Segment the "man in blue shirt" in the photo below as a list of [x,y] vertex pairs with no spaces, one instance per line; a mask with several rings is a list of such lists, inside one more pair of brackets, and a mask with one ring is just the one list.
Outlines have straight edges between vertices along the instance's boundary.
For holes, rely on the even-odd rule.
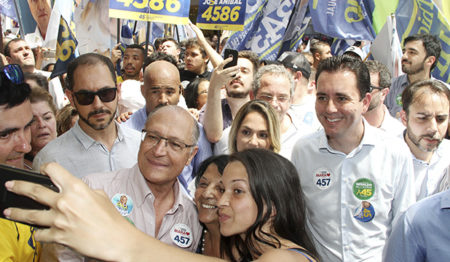
[[450,190],[448,190],[437,194],[418,202],[412,206],[402,215],[394,226],[386,247],[385,252],[384,261],[396,262],[397,261],[406,261],[411,262],[426,261],[430,262],[437,261],[447,261],[450,257]]

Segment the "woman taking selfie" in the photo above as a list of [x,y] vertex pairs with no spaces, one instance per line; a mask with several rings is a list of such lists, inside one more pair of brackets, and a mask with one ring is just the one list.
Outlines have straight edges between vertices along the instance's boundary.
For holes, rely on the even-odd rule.
[[[232,154],[222,176],[221,190],[222,195],[218,203],[218,211],[224,256],[233,261],[315,261],[315,249],[305,229],[305,211],[299,178],[295,168],[290,161],[275,153],[261,149],[251,149]],[[54,241],[71,247],[79,252],[92,257],[111,261],[220,261],[220,259],[191,253],[169,246],[139,231],[121,217],[104,193],[91,190],[84,184],[55,163],[44,165],[43,172],[49,175],[60,189],[61,193],[56,193],[44,187],[22,181],[7,182],[5,187],[14,192],[30,196],[52,207],[47,211],[8,209],[3,212],[7,217],[50,227],[47,229],[39,229],[36,233],[36,239],[43,241]]]

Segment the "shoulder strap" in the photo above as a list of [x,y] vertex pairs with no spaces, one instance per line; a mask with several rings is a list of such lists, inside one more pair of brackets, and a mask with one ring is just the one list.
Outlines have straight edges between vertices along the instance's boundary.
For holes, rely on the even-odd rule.
[[308,261],[313,262],[310,258],[308,258],[310,257],[305,254],[303,249],[297,248],[289,248],[291,249],[287,249],[295,252],[296,252],[302,255],[308,259]]

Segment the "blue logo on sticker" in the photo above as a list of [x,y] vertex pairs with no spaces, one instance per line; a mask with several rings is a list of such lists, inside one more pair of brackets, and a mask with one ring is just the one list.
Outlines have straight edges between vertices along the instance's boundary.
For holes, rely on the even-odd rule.
[[356,208],[353,216],[358,220],[364,222],[369,222],[374,218],[375,214],[374,208],[372,204],[370,202],[366,201],[362,201],[361,206],[360,206],[357,208]]
[[118,211],[119,211],[122,216],[128,216],[131,212],[134,206],[133,201],[131,197],[125,194],[115,194],[111,200],[114,205]]

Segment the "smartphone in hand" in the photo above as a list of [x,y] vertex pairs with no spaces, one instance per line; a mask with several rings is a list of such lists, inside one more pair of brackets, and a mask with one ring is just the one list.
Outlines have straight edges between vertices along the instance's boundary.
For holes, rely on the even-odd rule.
[[59,190],[52,182],[49,177],[43,175],[39,173],[34,172],[17,168],[4,165],[0,165],[0,217],[5,218],[3,214],[4,209],[11,207],[26,209],[48,209],[48,207],[35,201],[30,198],[24,196],[18,195],[7,190],[4,185],[6,181],[15,180],[20,180],[27,181],[39,184],[51,189],[56,192],[59,192]]
[[238,65],[237,64],[238,55],[238,51],[231,49],[225,49],[224,58],[225,59],[232,57],[233,59],[232,61],[224,65],[224,69],[227,68],[234,66]]

